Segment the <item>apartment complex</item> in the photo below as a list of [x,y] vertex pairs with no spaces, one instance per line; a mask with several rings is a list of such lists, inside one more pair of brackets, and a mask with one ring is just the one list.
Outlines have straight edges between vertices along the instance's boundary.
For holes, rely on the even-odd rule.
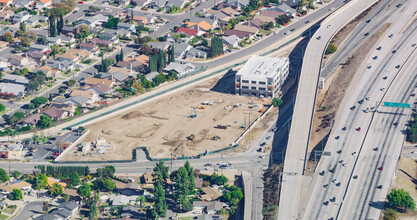
[[282,58],[266,57],[254,55],[247,61],[243,68],[239,70],[235,77],[235,93],[240,95],[244,95],[260,97],[269,97],[273,98],[281,88],[285,81],[288,75],[289,71],[289,58]]

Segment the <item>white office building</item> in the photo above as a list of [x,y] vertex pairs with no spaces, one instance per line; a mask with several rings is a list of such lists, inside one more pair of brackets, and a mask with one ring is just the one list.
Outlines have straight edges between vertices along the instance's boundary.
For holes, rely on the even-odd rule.
[[288,75],[289,71],[289,58],[280,58],[266,57],[254,55],[247,61],[243,68],[239,70],[235,77],[235,93],[240,95],[244,95],[260,97],[269,97],[273,98],[281,88],[285,81]]

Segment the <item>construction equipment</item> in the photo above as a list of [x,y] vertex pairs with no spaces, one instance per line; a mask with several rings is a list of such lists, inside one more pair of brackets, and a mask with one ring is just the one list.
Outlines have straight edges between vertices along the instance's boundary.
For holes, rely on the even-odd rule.
[[194,141],[195,136],[196,135],[192,134],[191,135],[187,137],[187,139],[192,141],[193,139]]
[[227,127],[226,125],[217,125],[216,128],[223,129],[225,129],[226,131]]
[[239,128],[245,128],[247,126],[245,124],[238,121],[235,121],[235,123],[237,123],[241,124],[241,127]]
[[210,136],[210,140],[212,140],[216,141],[220,139],[221,139],[221,137],[216,135],[211,137]]
[[193,109],[195,114],[193,115],[188,116],[191,118],[196,118],[197,117],[197,113],[195,109],[196,108],[192,106]]
[[233,106],[236,108],[237,108],[243,105],[241,104],[243,103],[238,103]]
[[201,104],[205,105],[213,105],[213,102],[211,101],[206,101]]

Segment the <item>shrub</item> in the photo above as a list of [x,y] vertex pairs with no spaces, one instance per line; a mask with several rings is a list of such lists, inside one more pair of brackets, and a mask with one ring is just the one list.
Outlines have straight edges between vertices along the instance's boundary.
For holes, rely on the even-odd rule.
[[325,52],[326,55],[331,54],[337,51],[337,48],[334,44],[330,43],[327,48]]

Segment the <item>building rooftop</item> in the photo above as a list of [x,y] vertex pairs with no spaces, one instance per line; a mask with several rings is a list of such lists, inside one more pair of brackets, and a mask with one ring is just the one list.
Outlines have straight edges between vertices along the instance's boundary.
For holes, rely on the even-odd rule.
[[247,61],[243,68],[240,69],[236,75],[239,76],[244,76],[242,75],[249,76],[272,77],[284,67],[288,62],[288,58],[277,58],[260,56],[254,55]]

